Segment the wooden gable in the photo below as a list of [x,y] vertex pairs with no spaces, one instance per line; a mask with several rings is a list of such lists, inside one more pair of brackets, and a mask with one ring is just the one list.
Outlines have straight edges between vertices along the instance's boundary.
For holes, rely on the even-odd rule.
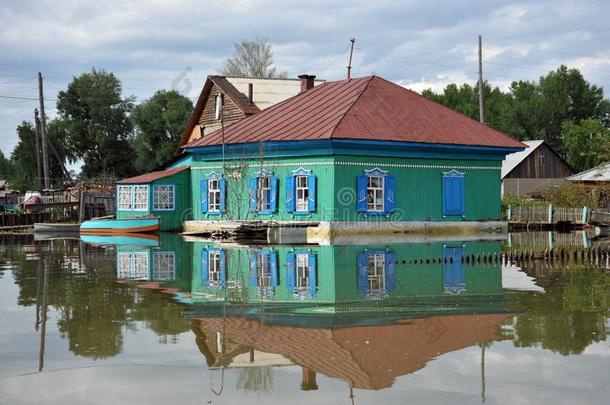
[[573,175],[576,171],[551,148],[546,143],[542,143],[521,162],[509,173],[504,178],[564,178]]

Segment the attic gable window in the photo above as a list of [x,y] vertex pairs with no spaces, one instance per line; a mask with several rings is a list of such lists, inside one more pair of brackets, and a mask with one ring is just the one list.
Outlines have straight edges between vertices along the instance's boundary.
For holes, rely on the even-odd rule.
[[222,93],[215,96],[215,114],[214,116],[216,120],[221,120],[222,118],[222,112],[224,102],[224,98]]

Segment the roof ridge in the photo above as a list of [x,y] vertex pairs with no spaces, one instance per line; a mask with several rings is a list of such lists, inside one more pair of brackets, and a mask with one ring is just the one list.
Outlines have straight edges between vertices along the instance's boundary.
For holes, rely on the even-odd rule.
[[[354,106],[357,103],[368,88],[372,80],[372,79],[376,76],[372,75],[367,77],[367,81],[365,85],[360,93],[347,109],[341,118],[336,124],[333,129],[330,136],[331,140],[334,136],[334,135],[338,128]],[[357,79],[349,79],[347,80],[348,82],[352,80],[360,80],[363,78],[359,78]]]

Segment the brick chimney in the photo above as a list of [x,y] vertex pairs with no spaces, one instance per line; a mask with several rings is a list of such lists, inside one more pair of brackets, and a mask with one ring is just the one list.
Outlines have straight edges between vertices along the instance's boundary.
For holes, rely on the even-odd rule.
[[303,74],[302,74],[297,77],[301,80],[300,81],[301,86],[300,93],[302,93],[313,88],[314,86],[314,80],[316,77],[315,75]]

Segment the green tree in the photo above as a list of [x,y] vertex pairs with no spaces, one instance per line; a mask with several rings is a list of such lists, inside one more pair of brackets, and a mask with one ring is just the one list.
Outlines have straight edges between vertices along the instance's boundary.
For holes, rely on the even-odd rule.
[[17,127],[18,142],[11,155],[11,159],[13,166],[13,175],[11,179],[11,187],[20,190],[30,190],[38,188],[37,175],[36,135],[36,131],[31,123],[24,121]]
[[13,173],[12,166],[12,162],[8,159],[7,159],[0,149],[0,179],[6,180],[11,178]]
[[[497,88],[491,88],[487,82],[484,86],[486,124],[492,127],[521,140],[544,139],[561,154],[565,153],[561,132],[563,123],[567,121],[578,123],[583,119],[594,118],[601,120],[605,126],[610,126],[610,101],[604,98],[602,89],[586,81],[578,69],[570,69],[562,65],[556,70],[550,72],[536,81],[516,81],[512,83],[508,92],[503,92]],[[449,84],[440,95],[426,89],[422,95],[478,120],[478,87],[467,84]]]
[[176,90],[169,91],[161,90],[156,92],[152,98],[134,108],[131,117],[135,131],[133,146],[136,153],[136,160],[135,164],[137,172],[147,172],[171,159],[175,152],[193,109],[192,103],[190,99],[181,95]]
[[73,79],[66,91],[59,91],[57,107],[62,122],[58,125],[66,136],[69,151],[76,157],[83,160],[82,176],[88,178],[113,174],[119,177],[131,176],[134,172],[133,164],[134,152],[131,145],[132,126],[128,116],[133,107],[132,98],[123,98],[121,81],[113,74],[102,70],[93,69],[90,73],[85,73]]
[[604,127],[603,123],[597,119],[584,119],[578,124],[568,121],[563,122],[561,130],[561,139],[563,143],[566,156],[568,162],[579,171],[585,170],[596,166],[610,159],[610,130]]
[[233,55],[227,58],[220,69],[220,73],[227,76],[238,76],[258,78],[287,78],[287,71],[279,71],[274,67],[272,45],[270,40],[258,38],[251,41],[243,40],[239,43],[234,45],[234,51]]

